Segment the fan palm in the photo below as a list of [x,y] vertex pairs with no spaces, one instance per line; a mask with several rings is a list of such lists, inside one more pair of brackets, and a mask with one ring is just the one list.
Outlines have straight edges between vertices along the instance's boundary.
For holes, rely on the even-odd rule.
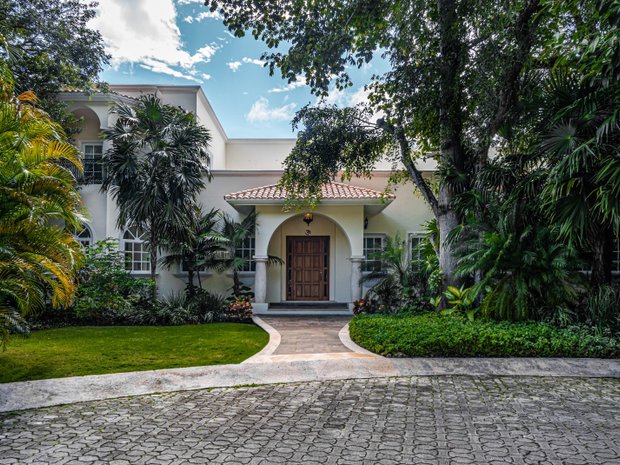
[[592,269],[592,282],[596,285],[611,282],[611,255],[614,237],[620,232],[620,161],[618,149],[620,145],[620,83],[616,82],[609,85],[586,80],[574,73],[560,71],[551,75],[546,86],[546,108],[549,113],[543,118],[549,122],[546,134],[540,145],[542,154],[548,167],[548,179],[544,191],[552,221],[559,225],[561,236],[569,242],[590,253]]
[[154,95],[143,95],[132,105],[117,103],[112,110],[118,117],[116,124],[104,132],[106,139],[112,141],[112,148],[103,156],[106,173],[101,190],[110,192],[117,203],[120,212],[117,223],[119,228],[134,227],[145,234],[147,246],[150,252],[151,278],[156,276],[158,252],[167,238],[187,237],[197,206],[196,197],[205,186],[205,176],[209,178],[208,166],[209,156],[207,150],[211,137],[209,131],[197,123],[194,115],[179,108],[164,104]]
[[198,215],[186,235],[170,239],[164,244],[168,253],[162,260],[163,267],[182,266],[188,274],[188,281],[187,292],[189,297],[193,297],[197,291],[194,282],[194,276],[198,278],[198,286],[202,289],[200,271],[213,266],[219,252],[224,250],[226,239],[217,231],[217,225],[219,218],[219,210],[213,209],[206,213]]
[[10,330],[27,330],[22,319],[28,312],[42,308],[48,296],[55,307],[67,306],[72,302],[75,291],[75,273],[83,257],[78,243],[69,230],[78,228],[82,220],[78,210],[80,199],[75,187],[76,181],[70,170],[62,166],[63,161],[71,163],[81,170],[77,149],[68,143],[60,126],[51,121],[48,115],[36,108],[37,98],[31,91],[14,97],[12,79],[6,68],[0,67],[0,339],[4,344]]
[[[378,301],[385,311],[397,311],[409,300],[415,299],[428,298],[430,293],[430,277],[434,270],[438,268],[437,256],[433,248],[432,239],[428,238],[419,245],[421,254],[419,259],[412,261],[409,256],[406,243],[397,234],[394,238],[388,237],[382,250],[372,254],[367,258],[381,262],[381,267],[366,274],[361,278],[361,283],[370,283],[371,285],[366,295],[368,299]],[[437,223],[433,222],[427,226],[431,227]],[[429,235],[434,234],[429,230]]]
[[[220,213],[220,234],[226,240],[220,244],[224,247],[224,252],[217,255],[216,259],[211,267],[221,272],[228,271],[232,272],[233,282],[232,291],[234,296],[240,296],[242,292],[242,287],[239,272],[246,269],[251,258],[242,256],[241,249],[245,240],[255,235],[257,213],[254,211],[248,215],[240,222],[235,221],[232,217],[224,213]],[[278,257],[274,256],[268,256],[267,261],[268,264],[281,264],[282,260]]]

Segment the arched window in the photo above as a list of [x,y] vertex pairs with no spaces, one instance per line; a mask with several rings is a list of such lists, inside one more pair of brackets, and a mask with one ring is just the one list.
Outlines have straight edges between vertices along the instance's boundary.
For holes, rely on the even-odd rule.
[[93,242],[93,235],[91,230],[89,226],[83,223],[83,229],[77,234],[73,236],[85,249],[91,246]]
[[124,233],[122,239],[122,249],[125,255],[125,268],[131,272],[142,273],[150,272],[151,267],[150,258],[150,254],[145,245],[142,236],[137,230],[136,228],[129,228]]

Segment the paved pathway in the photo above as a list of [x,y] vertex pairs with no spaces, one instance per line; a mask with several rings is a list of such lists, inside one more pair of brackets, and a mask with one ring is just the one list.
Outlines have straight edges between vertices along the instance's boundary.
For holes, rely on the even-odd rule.
[[610,379],[442,376],[386,378],[367,380],[330,381],[231,389],[203,390],[92,402],[5,414],[0,414],[0,464],[166,464],[327,465],[538,464],[620,464],[620,380]]
[[271,317],[261,316],[262,320],[279,332],[282,340],[273,355],[308,354],[352,352],[351,350],[343,345],[339,337],[340,330],[350,321],[351,317]]

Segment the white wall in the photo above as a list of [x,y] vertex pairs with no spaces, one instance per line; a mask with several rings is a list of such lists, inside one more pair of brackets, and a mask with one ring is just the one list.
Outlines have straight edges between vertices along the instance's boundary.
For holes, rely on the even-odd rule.
[[[281,175],[282,163],[294,145],[293,139],[240,139],[228,140],[201,91],[195,86],[175,88],[168,86],[113,86],[113,90],[125,95],[136,96],[143,92],[151,92],[157,89],[164,102],[182,106],[187,110],[196,112],[200,122],[210,129],[213,137],[211,148],[214,164],[213,179],[198,198],[205,211],[214,208],[220,209],[237,219],[241,218],[239,212],[224,200],[224,194],[277,183]],[[331,258],[330,269],[330,300],[349,302],[351,295],[351,268],[350,257],[362,254],[363,233],[377,233],[393,235],[399,233],[404,240],[408,233],[420,231],[424,222],[431,218],[430,210],[415,192],[411,183],[396,186],[396,199],[381,212],[373,216],[365,214],[362,205],[319,205],[315,211],[315,219],[310,228],[313,235],[326,235],[330,237]],[[301,220],[302,211],[284,213],[280,205],[263,205],[257,207],[259,228],[266,232],[257,239],[257,251],[286,258],[286,235],[304,235],[307,227]],[[81,193],[95,241],[110,237],[120,239],[121,231],[116,228],[117,208],[110,196],[99,192],[99,185],[81,186]],[[109,115],[110,100],[74,101],[69,108],[85,118],[84,130],[75,143],[95,138],[101,129],[109,126],[114,118]],[[268,283],[267,298],[269,302],[277,302],[285,297],[285,266],[268,267]],[[158,283],[162,294],[183,290],[186,278],[175,270],[159,269]],[[354,179],[349,183],[382,191],[387,183],[389,171],[376,171],[372,179]],[[203,286],[213,292],[224,292],[233,284],[229,275],[204,276]],[[246,274],[243,281],[250,285],[253,281],[253,274]],[[363,230],[364,216],[368,216],[368,228]]]
[[294,139],[229,139],[226,148],[226,170],[281,170],[285,159],[293,148],[295,141]]

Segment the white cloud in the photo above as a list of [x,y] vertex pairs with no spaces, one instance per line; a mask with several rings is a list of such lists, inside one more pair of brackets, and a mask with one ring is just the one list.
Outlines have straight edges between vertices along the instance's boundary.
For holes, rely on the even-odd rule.
[[346,106],[348,98],[347,97],[347,93],[343,90],[338,89],[334,87],[329,91],[328,95],[319,99],[319,103],[323,103],[329,105]]
[[203,82],[191,75],[192,73],[185,74],[179,71],[172,68],[166,64],[155,60],[149,59],[145,59],[139,66],[143,68],[151,71],[156,73],[160,73],[170,75],[174,77],[181,78],[198,82]]
[[262,67],[263,65],[264,67],[265,62],[259,59],[255,59],[247,57],[243,57],[242,60],[243,63],[250,64],[254,64]]
[[205,19],[214,19],[219,20],[223,19],[222,15],[216,11],[217,12],[213,12],[208,11],[199,13],[196,17],[190,15],[186,16],[183,20],[188,23],[199,22],[203,21]]
[[210,74],[204,73],[200,75],[202,76],[201,77],[205,80],[209,80],[213,77]]
[[270,108],[268,99],[261,97],[252,106],[246,117],[247,120],[252,123],[274,121],[284,121],[292,119],[293,115],[292,113],[296,106],[295,102],[280,107]]
[[288,83],[286,86],[273,88],[268,91],[270,93],[275,93],[288,92],[293,89],[300,88],[306,86],[306,80],[304,76],[297,76],[295,81]]
[[240,61],[236,61],[232,62],[228,62],[227,65],[233,72],[235,72],[239,69],[242,64]]
[[184,48],[179,29],[176,24],[177,14],[176,7],[172,0],[134,0],[130,2],[123,0],[100,0],[96,16],[93,20],[91,26],[100,31],[104,40],[107,52],[111,54],[111,66],[117,66],[123,63],[136,63],[144,68],[178,77],[197,80],[189,76],[196,64],[209,62],[220,46],[213,44],[207,44],[192,54]]
[[371,91],[362,86],[350,96],[349,101],[349,105],[353,106],[360,104],[365,104],[369,103],[368,97]]

